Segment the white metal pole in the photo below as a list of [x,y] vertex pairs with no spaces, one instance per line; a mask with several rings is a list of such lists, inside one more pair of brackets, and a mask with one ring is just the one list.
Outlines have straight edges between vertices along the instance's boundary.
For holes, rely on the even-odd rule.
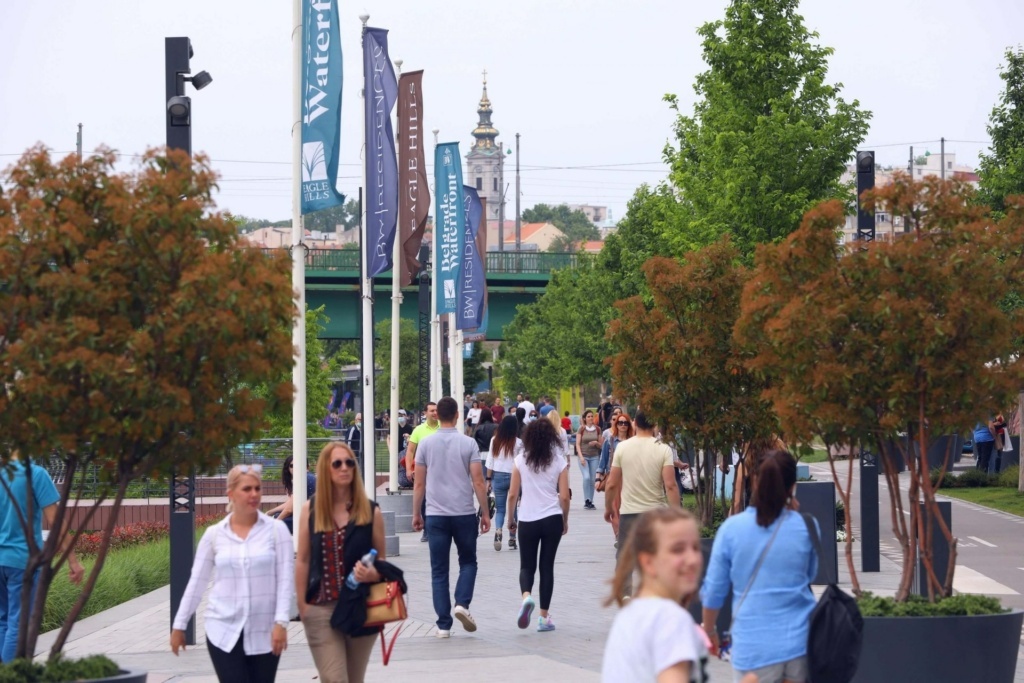
[[456,359],[458,351],[457,340],[456,313],[448,313],[449,335],[449,395],[456,399],[460,406],[459,418],[457,426],[461,429],[461,413],[462,397],[456,394],[456,376],[457,370],[456,363]]
[[[293,500],[296,519],[306,499],[307,445],[305,315],[305,253],[301,203],[301,131],[302,105],[301,94],[302,72],[302,23],[301,0],[293,0],[293,20],[292,43],[293,70],[292,145],[293,169],[292,226],[292,283],[296,294],[297,314],[293,326],[293,345],[296,349],[293,370],[293,383],[295,387],[292,416],[293,451]],[[293,538],[297,548],[298,533]]]
[[[399,381],[400,369],[399,337],[400,331],[400,306],[403,299],[400,286],[402,245],[401,240],[401,225],[396,223],[393,251],[392,284],[392,298],[391,353],[389,459],[389,492],[398,492],[398,454],[400,445],[398,441]],[[400,78],[403,60],[394,60],[397,71],[397,77]],[[402,156],[401,144],[399,146],[397,163],[401,164]]]
[[452,362],[452,393],[459,405],[457,425],[460,432],[464,431],[464,416],[463,403],[465,392],[463,373],[463,364],[464,332],[461,330],[457,330],[455,335],[456,339],[456,354]]
[[[364,467],[364,485],[367,495],[372,500],[376,500],[376,472],[375,455],[376,439],[374,414],[374,368],[373,343],[374,337],[372,303],[372,280],[369,276],[369,261],[367,251],[369,236],[365,197],[367,185],[366,164],[366,156],[370,152],[365,147],[367,121],[365,105],[363,111],[363,178],[364,198],[361,208],[361,279],[362,301],[362,394],[363,398],[362,405],[363,420],[361,443],[365,454]],[[362,26],[362,42],[365,43],[366,25],[370,15],[359,15]],[[364,69],[363,98],[365,103],[368,85]]]
[[[436,403],[442,396],[442,340],[440,319],[437,306],[438,268],[438,259],[436,247],[437,241],[437,231],[439,227],[439,217],[435,217],[433,234],[430,247],[431,257],[431,339],[430,400]],[[435,149],[435,159],[438,142],[439,129],[433,129]],[[437,188],[435,183],[434,192],[436,197]],[[417,406],[422,410],[425,406]]]

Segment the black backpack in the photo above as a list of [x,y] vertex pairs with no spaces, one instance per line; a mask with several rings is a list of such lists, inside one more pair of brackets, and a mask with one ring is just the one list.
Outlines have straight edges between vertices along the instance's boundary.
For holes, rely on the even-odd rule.
[[[809,683],[849,683],[856,673],[863,644],[863,619],[855,599],[842,591],[833,583],[827,586],[810,616],[807,653]],[[823,557],[822,542],[810,515],[802,514],[820,563]]]

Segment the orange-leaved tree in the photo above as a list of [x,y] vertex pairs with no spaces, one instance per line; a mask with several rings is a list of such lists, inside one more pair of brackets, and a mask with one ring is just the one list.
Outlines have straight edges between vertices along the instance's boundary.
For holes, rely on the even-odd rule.
[[[96,560],[50,654],[59,654],[74,622],[88,600],[103,565],[118,512],[130,482],[141,476],[167,478],[174,468],[210,469],[219,463],[230,448],[258,433],[267,411],[291,399],[292,385],[280,379],[292,364],[291,325],[295,311],[288,256],[270,257],[241,245],[232,222],[212,211],[215,177],[204,157],[192,162],[184,152],[148,151],[135,171],[115,173],[115,154],[105,149],[81,161],[72,156],[56,162],[41,148],[34,148],[4,173],[0,187],[0,460],[9,472],[15,467],[62,461],[64,472],[53,530],[63,529],[75,499],[81,497],[84,469],[97,470],[101,484],[98,498],[78,524],[87,530],[102,500],[112,504]],[[30,547],[26,575],[39,570],[38,588],[29,610],[29,582],[23,590],[17,656],[33,656],[49,585],[72,551],[74,537],[52,532],[40,547],[27,527],[33,515],[19,515]],[[269,397],[256,398],[249,387],[271,383]],[[0,483],[9,491],[8,478],[0,472]]]
[[608,336],[618,352],[609,358],[615,393],[638,405],[663,428],[665,437],[691,442],[698,451],[695,464],[696,498],[702,526],[712,527],[715,503],[715,470],[722,458],[729,458],[734,446],[742,453],[747,445],[759,439],[766,440],[776,431],[776,422],[762,394],[764,388],[757,376],[744,367],[732,335],[747,271],[741,266],[739,253],[726,237],[704,248],[687,254],[683,263],[664,257],[653,257],[644,264],[644,272],[653,303],[649,307],[640,296],[616,302],[620,316],[610,323]]
[[[869,447],[880,453],[891,504],[893,530],[902,548],[902,575],[895,599],[908,599],[917,556],[923,563],[929,599],[951,595],[957,542],[937,511],[928,450],[938,437],[970,426],[1015,395],[1024,376],[1024,367],[1013,347],[1024,331],[1024,314],[999,308],[1006,287],[1019,287],[1024,276],[1024,224],[1019,203],[1011,202],[1007,217],[997,222],[972,205],[969,185],[932,178],[919,182],[898,174],[893,182],[862,197],[870,208],[876,205],[907,220],[908,232],[894,242],[865,243],[850,250],[837,242],[837,231],[845,219],[842,205],[829,201],[808,212],[800,229],[780,244],[760,248],[743,296],[743,309],[735,334],[748,353],[746,366],[769,381],[767,393],[786,433],[804,441],[819,436],[828,446]],[[934,567],[930,542],[940,533],[952,548],[947,567]],[[904,502],[895,465],[900,450],[909,470],[909,492]],[[841,491],[849,518],[849,479]],[[846,554],[851,575],[855,577],[849,540]]]

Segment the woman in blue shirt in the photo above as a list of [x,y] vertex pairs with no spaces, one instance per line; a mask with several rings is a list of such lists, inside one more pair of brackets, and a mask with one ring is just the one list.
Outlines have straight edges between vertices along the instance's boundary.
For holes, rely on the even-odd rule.
[[977,456],[977,468],[987,473],[989,469],[995,441],[995,430],[992,420],[986,423],[978,422],[974,430],[974,439]]
[[[791,453],[773,449],[762,456],[755,471],[751,506],[726,520],[717,532],[701,592],[704,628],[716,649],[719,643],[715,626],[719,612],[732,586],[736,589],[733,596],[732,661],[738,678],[753,673],[761,683],[804,683],[807,678],[806,653],[810,615],[816,601],[808,586],[817,573],[817,557],[805,523],[798,512],[795,498],[796,462]],[[755,576],[755,569],[763,553],[764,558]]]

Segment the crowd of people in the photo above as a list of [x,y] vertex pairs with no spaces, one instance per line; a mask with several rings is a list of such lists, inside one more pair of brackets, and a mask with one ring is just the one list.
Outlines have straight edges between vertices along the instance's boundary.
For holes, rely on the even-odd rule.
[[[494,551],[518,550],[520,603],[512,616],[519,628],[545,633],[557,629],[553,613],[557,551],[570,526],[571,493],[568,470],[575,457],[584,479],[582,511],[597,509],[595,494],[603,491],[604,516],[615,536],[616,569],[606,603],[617,607],[602,664],[603,681],[705,682],[709,656],[730,650],[738,682],[802,683],[807,677],[806,648],[808,621],[815,600],[807,587],[818,569],[810,528],[797,512],[795,458],[780,448],[760,453],[749,477],[753,504],[721,525],[705,575],[698,523],[682,504],[677,472],[688,467],[641,409],[631,416],[621,407],[584,412],[575,430],[547,400],[527,411],[526,396],[511,411],[463,404],[449,396],[424,407],[422,423],[410,429],[401,472],[413,489],[413,525],[428,543],[437,638],[451,638],[456,621],[467,633],[479,629],[471,610],[477,574],[478,538],[493,533]],[[286,640],[293,595],[320,680],[362,682],[379,627],[367,628],[351,612],[354,591],[398,570],[387,561],[382,514],[364,489],[355,452],[341,441],[326,445],[307,481],[308,500],[298,512],[285,503],[269,511],[298,521],[292,527],[261,512],[261,471],[258,465],[238,465],[228,475],[229,515],[206,531],[197,550],[192,576],[174,620],[170,646],[176,654],[184,645],[184,629],[210,583],[206,620],[207,648],[220,681],[272,681]],[[727,635],[717,633],[718,612],[731,594],[734,618]],[[684,606],[699,594],[704,609],[702,623],[696,623]],[[459,562],[453,592],[450,583],[452,545]],[[377,560],[368,566],[359,560],[373,549]],[[461,409],[468,421],[464,430],[457,429]],[[297,552],[293,554],[290,531],[298,535]],[[289,491],[295,486],[287,464]]]

